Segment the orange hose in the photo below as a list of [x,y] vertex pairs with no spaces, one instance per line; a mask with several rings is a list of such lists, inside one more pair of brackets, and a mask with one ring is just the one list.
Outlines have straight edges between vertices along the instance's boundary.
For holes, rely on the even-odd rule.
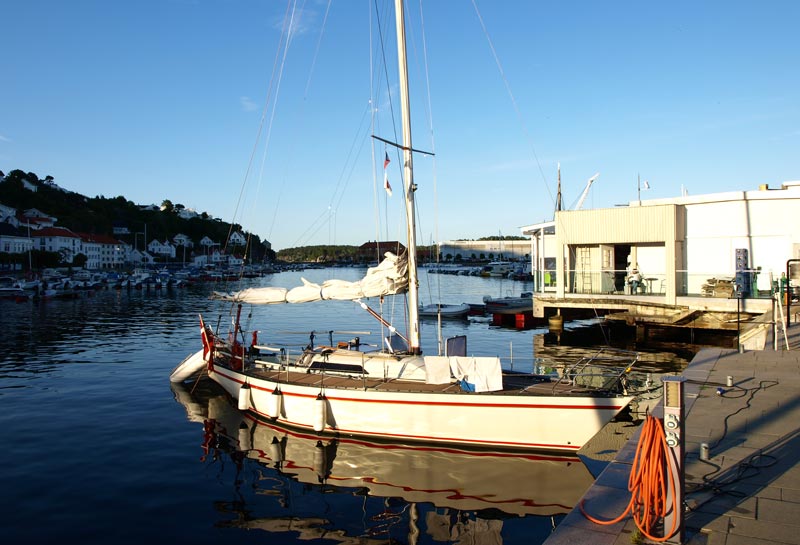
[[[649,539],[660,542],[668,540],[676,531],[677,517],[672,517],[672,526],[663,537],[652,536],[656,523],[671,512],[677,513],[681,506],[676,504],[677,498],[677,486],[671,470],[674,465],[669,448],[666,443],[665,434],[661,420],[648,415],[642,429],[628,483],[628,489],[631,493],[631,499],[624,512],[612,520],[603,520],[592,517],[584,510],[584,500],[579,505],[582,513],[589,520],[597,524],[608,525],[619,522],[630,513],[642,534]],[[667,485],[671,490],[672,505],[667,505]]]

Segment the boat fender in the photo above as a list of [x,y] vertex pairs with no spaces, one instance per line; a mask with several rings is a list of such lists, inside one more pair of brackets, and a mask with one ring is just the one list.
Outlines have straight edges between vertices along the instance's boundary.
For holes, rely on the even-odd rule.
[[245,452],[252,450],[252,436],[250,427],[244,422],[242,422],[239,427],[238,434],[239,447],[238,451]]
[[278,418],[280,415],[282,404],[282,392],[277,387],[268,398],[267,403],[266,412],[269,417],[274,418]]
[[238,399],[238,409],[242,411],[247,411],[250,407],[250,385],[246,383],[240,387]]
[[317,441],[314,451],[313,460],[313,465],[314,469],[317,474],[319,483],[324,483],[328,476],[327,467],[327,451],[324,444],[320,441]]
[[277,464],[279,464],[284,461],[284,444],[275,437],[273,437],[271,442],[268,446],[268,454],[271,460]]
[[313,416],[313,429],[318,432],[324,431],[326,423],[327,401],[324,395],[320,392],[314,401]]

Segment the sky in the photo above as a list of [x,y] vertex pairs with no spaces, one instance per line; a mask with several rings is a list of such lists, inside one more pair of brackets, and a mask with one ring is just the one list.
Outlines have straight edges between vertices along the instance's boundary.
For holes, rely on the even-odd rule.
[[[396,149],[370,136],[400,142],[400,107],[392,7],[387,0],[72,0],[8,0],[0,5],[3,44],[0,59],[0,168],[52,176],[60,187],[89,196],[123,197],[143,205],[168,200],[244,226],[279,249],[312,244],[359,244],[375,239],[404,240],[401,159]],[[419,243],[522,233],[519,227],[552,219],[560,163],[564,209],[574,207],[589,178],[598,172],[582,208],[612,207],[633,201],[772,187],[800,178],[800,2],[786,1],[558,2],[466,0],[410,1],[406,7],[413,147],[430,154],[414,154]],[[383,158],[391,158],[385,173],[394,191],[390,198],[383,190]]]

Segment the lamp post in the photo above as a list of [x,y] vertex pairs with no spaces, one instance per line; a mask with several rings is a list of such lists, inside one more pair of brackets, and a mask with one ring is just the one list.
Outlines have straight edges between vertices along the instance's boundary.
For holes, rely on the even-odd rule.
[[742,287],[739,283],[735,283],[735,295],[737,302],[737,351],[741,353],[742,352],[741,341],[740,314],[741,310],[741,300],[743,293]]
[[650,190],[650,185],[647,179],[644,181],[643,186],[641,183],[640,176],[641,175],[637,174],[637,195],[638,203],[641,207],[641,193],[642,189],[646,190]]

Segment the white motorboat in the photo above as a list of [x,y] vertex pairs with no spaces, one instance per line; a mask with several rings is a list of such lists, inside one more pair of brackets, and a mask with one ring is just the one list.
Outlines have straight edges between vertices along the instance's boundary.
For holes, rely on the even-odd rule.
[[420,317],[437,317],[441,316],[443,318],[465,318],[469,313],[471,308],[469,304],[464,303],[460,304],[430,304],[421,306],[419,312]]

